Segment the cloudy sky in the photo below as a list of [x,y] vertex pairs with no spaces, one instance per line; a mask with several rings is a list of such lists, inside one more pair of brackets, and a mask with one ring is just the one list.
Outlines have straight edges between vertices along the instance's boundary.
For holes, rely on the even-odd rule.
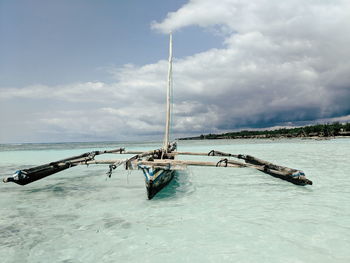
[[259,128],[279,126],[289,126],[328,121],[350,121],[350,0],[217,0],[139,0],[101,1],[80,0],[40,1],[0,0],[0,143],[13,142],[47,142],[161,139],[164,131],[165,107],[165,95],[167,72],[168,32],[173,30],[174,46],[174,122],[173,127],[174,137],[231,131],[244,128]]

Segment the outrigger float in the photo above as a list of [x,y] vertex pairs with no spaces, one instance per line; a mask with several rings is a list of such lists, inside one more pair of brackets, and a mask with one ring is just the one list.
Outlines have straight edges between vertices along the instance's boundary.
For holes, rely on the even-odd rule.
[[[170,97],[172,93],[172,36],[170,33],[169,62],[169,68],[168,72],[166,124],[164,143],[163,147],[158,149],[144,152],[142,151],[128,151],[124,148],[120,148],[112,150],[94,151],[90,152],[42,165],[26,169],[16,171],[14,175],[3,178],[3,182],[13,182],[20,185],[25,185],[59,172],[79,165],[86,165],[99,164],[110,165],[107,174],[110,177],[115,169],[120,166],[124,166],[126,170],[139,169],[143,171],[145,178],[148,199],[151,199],[172,180],[177,170],[182,170],[189,166],[235,167],[244,167],[253,168],[277,178],[290,182],[297,185],[312,185],[312,181],[307,179],[303,171],[277,165],[257,158],[249,155],[225,153],[220,151],[213,150],[207,153],[185,152],[177,151],[177,142],[169,143],[170,131],[171,102]],[[223,157],[214,161],[200,161],[178,160],[174,158],[179,155],[209,156],[218,157]],[[123,159],[95,160],[95,157],[104,154],[109,154],[132,155],[132,157]],[[233,158],[245,161],[243,162],[231,159]]]
[[[176,143],[171,143],[169,149],[166,153],[163,148],[145,152],[139,151],[127,151],[123,148],[119,148],[114,150],[96,151],[91,152],[39,166],[27,169],[19,170],[13,175],[5,178],[3,182],[13,182],[21,185],[25,185],[56,173],[78,165],[86,165],[99,164],[110,165],[107,174],[110,178],[112,174],[113,170],[122,165],[126,170],[141,169],[144,173],[148,198],[151,199],[164,187],[170,182],[177,170],[184,170],[188,166],[197,166],[228,167],[235,168],[244,167],[253,168],[277,178],[290,182],[297,185],[312,185],[312,181],[307,179],[301,170],[294,169],[277,165],[257,158],[249,155],[235,154],[226,153],[213,150],[207,153],[191,152],[182,152],[176,151]],[[175,160],[176,155],[214,156],[227,157],[214,161],[203,161]],[[103,154],[122,154],[133,155],[131,158],[121,159],[95,160],[95,156]],[[246,161],[241,162],[230,158],[236,158]]]

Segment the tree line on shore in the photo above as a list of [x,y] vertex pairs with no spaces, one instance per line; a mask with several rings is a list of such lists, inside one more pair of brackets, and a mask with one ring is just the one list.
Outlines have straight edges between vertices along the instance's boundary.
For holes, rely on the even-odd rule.
[[229,139],[252,138],[281,138],[288,137],[286,138],[303,137],[321,137],[328,138],[326,137],[345,136],[350,136],[350,123],[343,123],[335,122],[330,124],[320,124],[308,126],[299,127],[291,128],[283,128],[271,130],[244,130],[236,132],[232,132],[220,134],[210,134],[193,137],[180,138],[180,140],[221,139]]

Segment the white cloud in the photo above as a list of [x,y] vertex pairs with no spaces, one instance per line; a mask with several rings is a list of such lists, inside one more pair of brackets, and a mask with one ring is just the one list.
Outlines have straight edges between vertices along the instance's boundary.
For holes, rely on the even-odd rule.
[[[223,1],[199,0],[192,0],[175,12],[171,13],[161,22],[152,24],[153,28],[163,32],[174,31],[188,26],[215,27],[221,28],[226,48],[210,50],[181,61],[178,66],[182,72],[178,85],[198,96],[198,101],[218,106],[219,127],[231,127],[245,125],[267,125],[287,121],[309,120],[340,115],[349,113],[350,83],[350,67],[347,57],[350,51],[350,20],[347,16],[350,12],[350,3],[346,1],[253,1],[227,0]],[[195,83],[191,89],[189,83]]]

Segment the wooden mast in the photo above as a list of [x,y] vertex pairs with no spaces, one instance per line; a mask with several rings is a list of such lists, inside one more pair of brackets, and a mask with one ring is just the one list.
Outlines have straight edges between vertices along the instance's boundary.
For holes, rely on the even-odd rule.
[[170,126],[171,106],[171,100],[170,95],[171,97],[172,76],[172,34],[170,31],[169,48],[169,58],[168,77],[167,88],[166,107],[167,111],[166,112],[166,126],[165,133],[164,144],[163,148],[165,152],[168,152],[168,148],[170,137]]

